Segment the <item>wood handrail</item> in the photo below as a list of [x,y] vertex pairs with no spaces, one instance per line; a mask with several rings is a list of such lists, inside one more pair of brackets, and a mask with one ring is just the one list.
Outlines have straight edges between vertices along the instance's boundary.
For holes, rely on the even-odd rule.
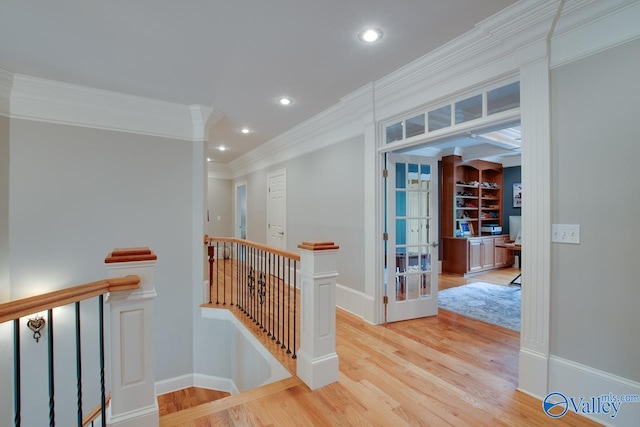
[[44,294],[12,301],[0,305],[0,323],[30,315],[72,303],[73,303],[111,292],[134,290],[140,288],[140,278],[135,275],[130,275],[118,278],[105,279]]
[[224,237],[211,237],[205,234],[204,244],[207,245],[213,242],[231,242],[235,243],[242,244],[280,256],[298,261],[300,261],[300,254],[292,251],[283,250],[258,243],[236,238]]
[[[102,408],[100,404],[99,404],[84,417],[82,424],[83,427],[87,427],[101,414]],[[105,403],[105,407],[108,407],[110,403],[111,398],[111,394],[110,393],[106,395]]]

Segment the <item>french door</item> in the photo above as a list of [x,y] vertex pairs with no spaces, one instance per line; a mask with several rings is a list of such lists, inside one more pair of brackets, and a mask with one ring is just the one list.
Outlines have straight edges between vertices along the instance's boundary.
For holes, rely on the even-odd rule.
[[421,317],[436,315],[438,311],[438,272],[436,267],[438,260],[438,171],[436,158],[387,153],[386,160],[388,173],[386,180],[387,232],[388,236],[386,248],[387,260],[385,287],[385,294],[387,298],[387,321],[391,322]]

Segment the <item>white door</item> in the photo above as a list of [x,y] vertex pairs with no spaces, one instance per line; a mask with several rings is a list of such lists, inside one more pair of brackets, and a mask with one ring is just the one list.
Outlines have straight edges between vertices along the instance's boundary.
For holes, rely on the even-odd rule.
[[438,288],[438,272],[436,267],[438,260],[438,173],[437,158],[400,155],[389,153],[387,157],[388,178],[386,179],[387,197],[387,275],[385,283],[385,294],[388,300],[387,313],[387,321],[397,321],[434,315],[438,312],[437,292]]
[[267,235],[267,245],[282,249],[286,249],[286,170],[283,169],[267,175],[268,192]]

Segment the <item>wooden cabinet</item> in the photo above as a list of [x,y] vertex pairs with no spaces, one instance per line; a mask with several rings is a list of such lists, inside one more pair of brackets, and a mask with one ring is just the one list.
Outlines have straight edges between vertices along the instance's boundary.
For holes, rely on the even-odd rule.
[[474,236],[482,236],[482,226],[495,226],[502,227],[503,223],[502,214],[502,206],[503,166],[497,163],[478,160],[464,162],[460,156],[450,155],[442,158],[441,217],[441,233],[443,237],[454,237],[461,221],[466,221],[472,226]]
[[507,240],[506,236],[499,236],[494,239],[494,267],[505,267],[509,266],[513,264],[512,258],[512,254],[506,249],[498,247],[498,246],[506,244]]
[[443,238],[442,253],[442,269],[444,273],[465,274],[474,273],[492,269],[505,267],[512,264],[512,255],[508,250],[496,247],[496,245],[504,244],[508,236],[504,235],[488,236],[466,238],[456,237],[447,237]]

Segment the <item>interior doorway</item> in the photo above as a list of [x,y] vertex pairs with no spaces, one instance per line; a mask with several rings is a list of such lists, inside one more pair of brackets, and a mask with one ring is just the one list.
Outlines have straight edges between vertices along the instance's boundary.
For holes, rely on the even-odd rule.
[[[496,174],[471,178],[475,182],[466,182],[466,178],[461,180],[461,186],[454,186],[453,194],[447,200],[439,199],[440,225],[447,227],[447,232],[440,230],[442,236],[450,236],[446,242],[440,239],[439,291],[440,295],[439,307],[489,323],[495,324],[516,331],[520,331],[520,288],[510,283],[519,273],[519,264],[510,256],[513,252],[498,247],[496,242],[502,245],[511,241],[518,230],[510,230],[510,226],[519,223],[521,208],[520,204],[521,188],[520,122],[513,122],[502,125],[476,129],[400,151],[405,155],[416,156],[437,151],[440,157],[455,156],[460,159],[460,164],[470,165],[480,161],[500,166],[499,182]],[[461,259],[455,261],[463,270],[452,273],[443,267],[443,257],[451,257],[453,253]],[[465,247],[464,251],[446,251],[445,244],[454,241]],[[467,236],[463,236],[460,227],[462,222],[476,226]],[[505,308],[496,309],[487,294],[492,295],[504,302]],[[491,231],[481,229],[481,225],[491,223],[500,224]],[[441,166],[439,186],[442,194],[443,179]],[[482,186],[487,186],[486,194],[482,193]],[[443,218],[446,214],[451,218],[447,222]],[[388,220],[387,226],[393,227],[392,221]],[[443,209],[442,203],[452,204]],[[447,296],[456,291],[456,297]],[[447,305],[453,300],[453,306]]]
[[246,240],[247,231],[246,227],[247,211],[247,185],[246,181],[242,181],[235,184],[235,237],[241,239]]

